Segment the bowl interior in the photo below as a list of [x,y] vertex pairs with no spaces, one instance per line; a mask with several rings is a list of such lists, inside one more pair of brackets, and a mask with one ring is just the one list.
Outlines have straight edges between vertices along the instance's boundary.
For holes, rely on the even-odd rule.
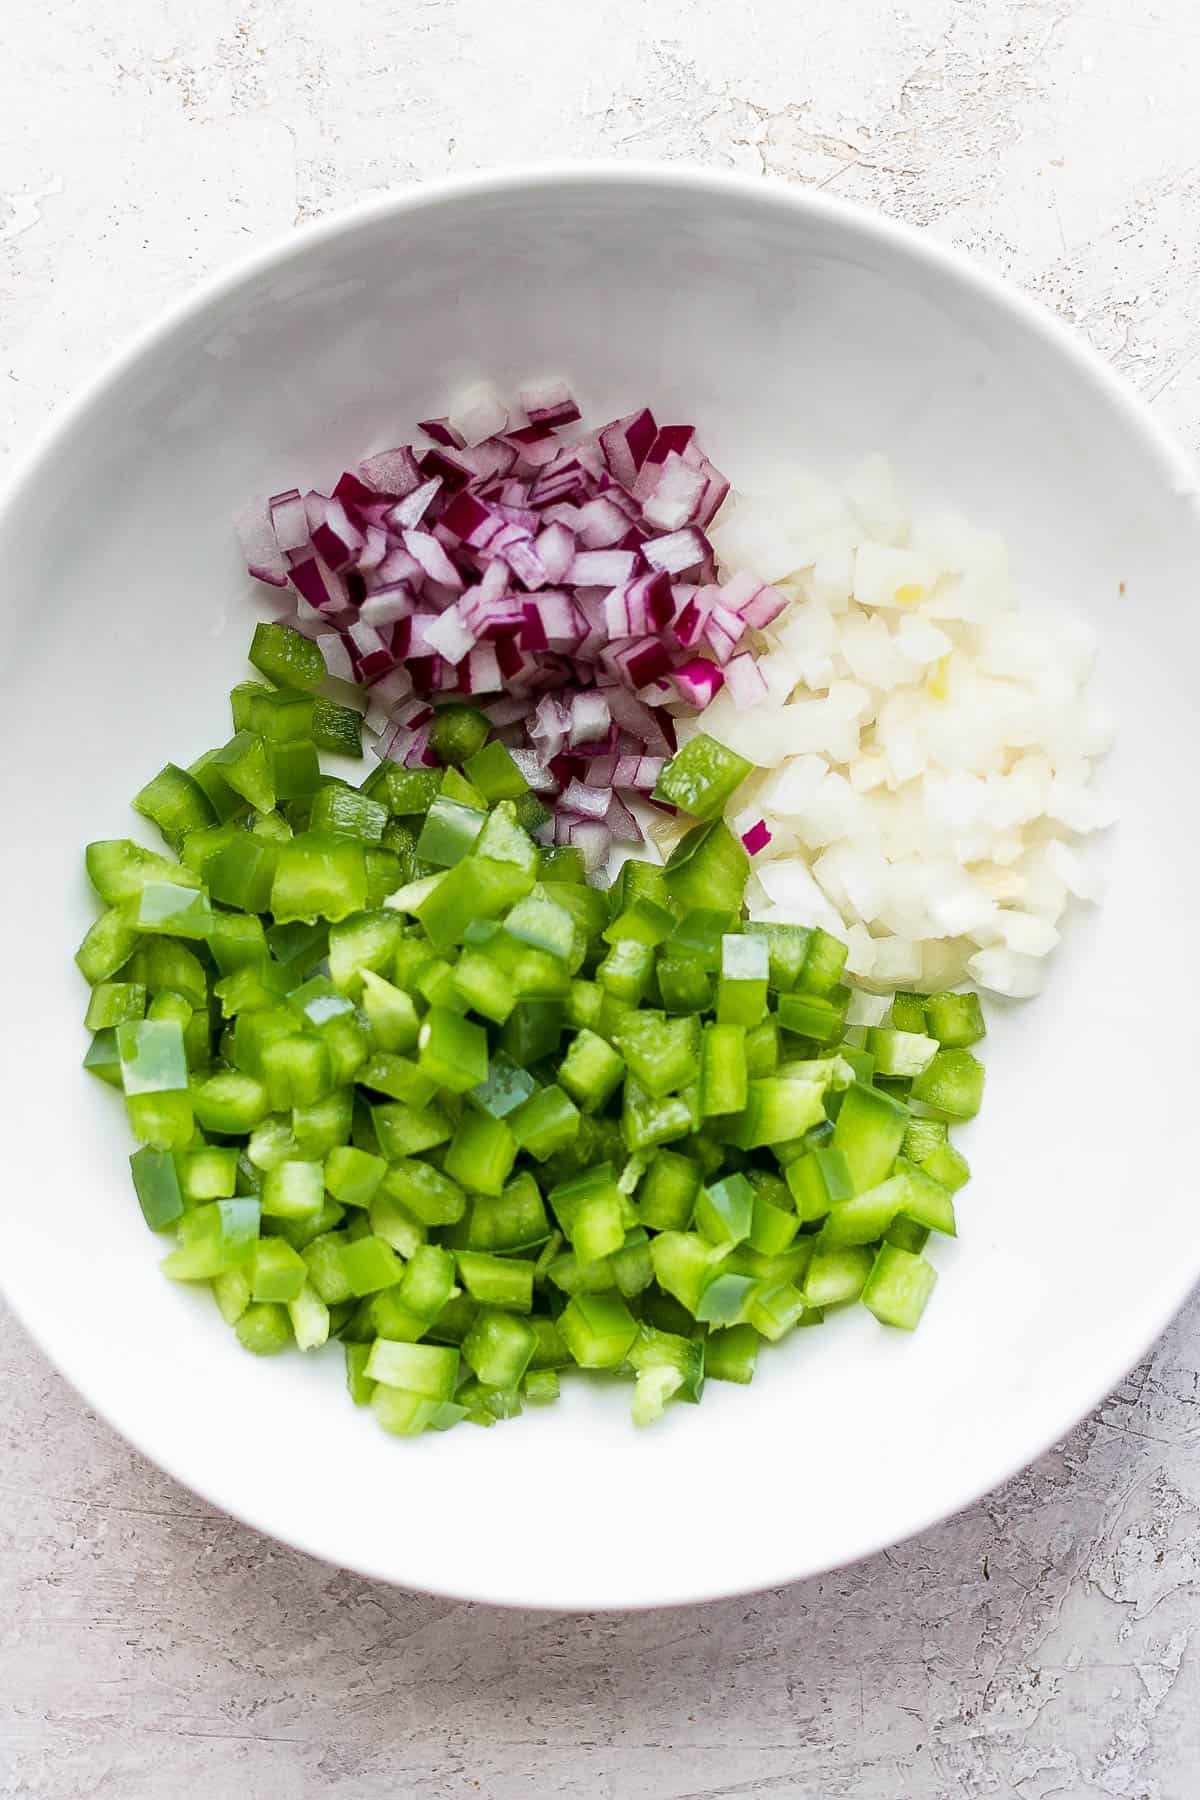
[[[6,1286],[17,1309],[70,1377],[135,1443],[201,1492],[260,1528],[370,1574],[464,1596],[535,1605],[618,1606],[700,1598],[812,1573],[891,1541],[964,1503],[1036,1453],[1125,1371],[1200,1272],[1200,1230],[1189,1180],[1200,1138],[1192,1095],[1197,973],[1171,953],[1189,943],[1198,851],[1180,799],[1195,741],[1191,673],[1200,661],[1200,626],[1190,599],[1200,528],[1183,470],[1119,389],[1022,304],[948,259],[872,219],[757,185],[700,176],[598,172],[477,183],[407,198],[305,236],[200,298],[127,357],[53,436],[0,511],[7,625],[0,726],[7,782],[8,1110]],[[860,1308],[765,1355],[750,1390],[711,1384],[703,1404],[635,1432],[625,1384],[572,1383],[557,1410],[399,1445],[347,1402],[338,1353],[249,1362],[207,1297],[164,1282],[128,1183],[126,1123],[116,1097],[80,1073],[84,987],[70,959],[92,911],[79,856],[86,840],[135,831],[127,799],[167,758],[185,761],[229,735],[227,700],[265,596],[243,577],[228,521],[247,494],[296,483],[321,485],[356,455],[400,440],[464,381],[485,377],[504,388],[564,373],[594,419],[650,402],[661,418],[692,420],[734,481],[792,462],[837,475],[864,451],[884,450],[915,497],[939,497],[1007,533],[1020,583],[1035,599],[1083,610],[1102,628],[1102,680],[1121,722],[1109,776],[1121,808],[1106,906],[1073,920],[1042,1001],[993,1015],[985,1114],[961,1139],[977,1173],[960,1200],[961,1240],[934,1248],[943,1280],[917,1335],[887,1334]]]

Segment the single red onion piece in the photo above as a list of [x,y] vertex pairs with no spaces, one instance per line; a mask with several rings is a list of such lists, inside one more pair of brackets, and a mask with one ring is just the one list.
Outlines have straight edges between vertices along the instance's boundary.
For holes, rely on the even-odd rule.
[[406,767],[436,766],[436,760],[429,746],[430,727],[426,723],[414,731],[409,745],[403,756],[402,761]]
[[631,689],[640,689],[670,668],[670,653],[661,639],[648,636],[617,645],[610,645],[601,655],[601,660]]
[[537,387],[521,388],[519,397],[531,425],[557,428],[576,421],[581,417],[579,408],[565,383],[553,382]]
[[385,516],[385,522],[390,531],[400,532],[420,525],[443,486],[443,478],[438,474],[426,480],[389,508]]
[[397,660],[393,652],[389,627],[383,633],[360,619],[349,627],[346,636],[354,666],[356,680],[367,683],[375,676],[390,672]]
[[370,525],[366,529],[363,547],[357,558],[357,566],[360,573],[367,575],[377,570],[388,553],[389,543],[387,531],[380,525]]
[[761,851],[771,842],[772,836],[764,820],[760,819],[742,834],[742,842],[748,854],[752,856],[757,854]]
[[667,535],[647,540],[641,547],[641,554],[652,568],[661,569],[670,574],[679,574],[701,565],[711,554],[711,547],[703,533],[695,527],[687,527]]
[[414,528],[403,530],[402,537],[405,549],[420,564],[430,579],[456,592],[461,591],[463,584],[462,578],[441,544],[427,531]]
[[293,488],[271,496],[267,502],[267,511],[278,549],[285,557],[290,553],[306,549],[309,542],[309,524],[304,501],[298,489]]
[[[371,702],[387,706],[396,712],[412,693],[412,681],[408,669],[400,664],[371,685],[370,694]],[[397,650],[396,635],[393,631],[393,650]],[[418,701],[418,707],[423,707],[426,713],[429,709]]]
[[321,653],[327,670],[330,676],[350,682],[354,680],[354,669],[350,651],[344,638],[337,632],[324,631],[315,638],[317,646]]
[[614,840],[624,842],[637,844],[643,841],[643,834],[635,817],[620,796],[614,792],[608,797],[609,802],[604,821]]
[[448,419],[449,428],[457,435],[460,445],[476,446],[506,430],[508,423],[508,410],[494,390],[487,383],[481,383],[459,398]]
[[404,583],[396,583],[386,587],[376,588],[363,600],[358,612],[359,619],[379,629],[411,616],[416,608],[416,602],[410,587]]
[[364,481],[381,495],[400,499],[421,485],[423,479],[413,448],[406,445],[376,453],[365,458],[358,465],[359,473]]
[[418,421],[418,429],[438,445],[456,449],[464,448],[465,441],[460,432],[455,429],[448,417]]
[[340,597],[330,595],[315,554],[297,560],[290,569],[290,578],[294,586],[309,604],[321,612],[339,608],[342,603]]
[[536,793],[549,794],[557,793],[558,785],[551,771],[542,763],[534,750],[516,746],[510,751],[513,759],[532,791]]
[[693,522],[697,518],[707,485],[704,474],[687,466],[679,455],[672,452],[660,468],[654,486],[643,507],[643,515],[647,523],[663,532],[672,533]]
[[550,583],[557,583],[566,579],[576,553],[576,542],[574,533],[562,521],[551,521],[539,534],[535,541],[535,551]]
[[569,741],[573,747],[606,738],[611,724],[611,711],[607,698],[598,691],[584,691],[576,692],[572,699],[569,714]]
[[704,635],[717,661],[723,664],[728,662],[745,633],[745,624],[740,615],[719,604],[711,610],[704,623]]
[[464,622],[458,606],[453,604],[433,624],[424,628],[425,645],[454,665],[462,662],[477,641],[475,635]]
[[625,487],[631,489],[657,435],[657,426],[650,409],[643,409],[612,422],[599,432],[599,441],[608,469],[615,480]]
[[459,683],[463,692],[474,696],[502,691],[505,679],[501,671],[496,645],[489,643],[477,643],[470,651],[458,670]]
[[375,506],[380,500],[379,494],[351,471],[343,471],[332,491],[332,497],[347,506],[352,514],[363,515],[366,510]]
[[574,819],[568,826],[568,843],[582,852],[586,871],[594,874],[605,866],[612,844],[612,834],[607,825],[584,819]]
[[279,546],[265,497],[256,497],[235,517],[235,525],[249,573],[258,580],[277,588],[285,588],[288,584],[288,567],[283,553]]
[[599,820],[604,819],[608,811],[611,795],[609,788],[590,785],[577,779],[572,779],[561,795],[561,803],[563,807],[584,817]]
[[585,551],[577,553],[568,572],[567,579],[571,585],[601,585],[607,587],[619,586],[632,580],[636,572],[637,554],[630,551],[604,550],[600,551]]
[[769,695],[766,680],[755,658],[746,652],[732,658],[724,668],[725,683],[734,705],[739,711],[746,710],[761,703]]
[[323,500],[323,516],[311,529],[311,539],[314,549],[333,570],[340,571],[356,561],[365,545],[365,534],[351,520],[343,503],[336,499]]
[[622,760],[637,762],[638,758],[622,759],[611,753],[589,756],[583,780],[588,787],[609,789],[616,784],[618,769]]
[[724,671],[711,661],[702,657],[696,657],[672,670],[669,678],[674,686],[680,699],[693,708],[702,709],[709,705],[724,683]]

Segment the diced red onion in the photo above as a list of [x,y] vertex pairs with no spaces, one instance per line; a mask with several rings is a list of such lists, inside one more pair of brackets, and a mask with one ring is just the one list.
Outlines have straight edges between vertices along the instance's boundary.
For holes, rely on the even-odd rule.
[[476,446],[504,431],[508,423],[508,409],[488,384],[481,383],[459,398],[459,402],[450,414],[448,422],[452,431],[456,432],[461,445]]
[[641,553],[651,567],[663,570],[669,574],[679,574],[702,564],[711,553],[711,547],[702,532],[694,527],[686,527],[667,535],[647,540],[641,547]]
[[764,820],[760,819],[742,834],[742,842],[748,854],[752,856],[757,854],[769,844],[772,836]]
[[609,797],[609,802],[605,818],[605,823],[614,840],[619,842],[638,843],[643,842],[643,834],[633,814],[618,794],[614,791]]
[[399,532],[419,526],[443,485],[442,476],[435,475],[422,483],[390,508],[384,517],[389,530]]
[[347,681],[354,681],[354,669],[351,657],[346,641],[340,633],[326,631],[317,636],[315,641],[321,653],[330,676]]
[[583,780],[589,787],[611,788],[615,783],[618,766],[621,760],[614,754],[594,755],[589,759]]
[[358,466],[360,475],[368,485],[382,495],[400,498],[412,492],[421,485],[422,477],[413,448],[406,445],[374,454],[362,460]]
[[604,426],[599,435],[599,441],[609,470],[618,483],[631,490],[657,434],[657,427],[652,413],[646,408]]
[[602,654],[602,660],[631,689],[640,689],[670,668],[670,652],[660,638],[647,636],[626,643],[610,645]]
[[732,658],[724,669],[725,683],[734,705],[739,711],[746,710],[762,702],[768,695],[767,683],[756,660],[749,653],[742,653]]
[[577,779],[572,779],[561,795],[561,803],[564,808],[585,817],[600,820],[604,819],[609,809],[610,790],[589,785]]
[[569,718],[569,739],[572,747],[606,738],[609,731],[611,720],[611,711],[607,698],[598,692],[585,690],[575,694],[571,702]]
[[405,549],[420,564],[430,579],[455,591],[461,591],[464,580],[441,544],[428,532],[415,528],[405,530],[402,534]]
[[745,624],[756,629],[764,629],[787,605],[786,598],[775,589],[761,582],[749,572],[741,571],[730,577],[719,590],[721,604],[741,617]]
[[273,528],[267,501],[259,496],[250,502],[235,518],[235,525],[249,573],[258,580],[281,589],[288,585],[288,566]]
[[463,620],[458,606],[453,604],[433,624],[425,628],[424,637],[427,646],[453,664],[460,663],[476,643],[475,635]]
[[418,428],[436,443],[441,446],[458,449],[464,447],[466,441],[461,434],[451,423],[448,417],[418,421]]
[[359,619],[379,629],[411,616],[417,606],[411,589],[406,583],[398,583],[375,589],[363,600],[358,613]]
[[600,495],[578,508],[576,514],[576,531],[582,545],[588,550],[604,549],[620,543],[627,531],[630,521],[629,517],[615,501],[606,495]]
[[674,685],[680,699],[690,706],[701,709],[709,705],[724,683],[724,671],[708,659],[696,657],[672,670],[669,678]]
[[740,615],[721,605],[712,608],[704,623],[704,636],[715,658],[722,664],[727,663],[745,634],[745,625]]
[[663,532],[672,533],[696,520],[708,482],[701,471],[690,469],[678,454],[672,452],[661,466],[655,483],[642,509],[646,522]]
[[313,547],[332,570],[340,571],[356,560],[365,544],[365,534],[350,520],[343,502],[311,493],[306,499],[306,511],[310,526],[310,537]]
[[567,835],[569,844],[582,852],[586,871],[590,873],[598,872],[606,863],[612,843],[612,834],[607,825],[584,819],[575,819],[570,822]]
[[553,382],[537,388],[523,388],[520,392],[520,399],[531,425],[557,427],[577,421],[582,415],[567,386],[562,382]]

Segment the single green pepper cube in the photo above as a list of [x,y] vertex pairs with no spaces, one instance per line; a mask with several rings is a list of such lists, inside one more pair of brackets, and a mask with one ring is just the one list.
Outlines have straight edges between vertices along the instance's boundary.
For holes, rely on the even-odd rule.
[[418,1038],[418,1066],[437,1086],[455,1093],[464,1093],[486,1080],[488,1068],[487,1034],[484,1028],[443,1007],[434,1006],[421,1025]]
[[117,1028],[117,1046],[121,1064],[123,1085],[126,1095],[181,1092],[188,1088],[188,1073],[182,1025],[175,1019],[126,1021]]
[[252,1255],[259,1234],[260,1212],[258,1200],[253,1197],[236,1197],[207,1203],[185,1213],[179,1221],[177,1248],[166,1257],[160,1266],[166,1275],[176,1280],[209,1280],[231,1267],[246,1263]]
[[403,1266],[390,1246],[377,1236],[368,1235],[344,1244],[341,1249],[342,1268],[353,1295],[361,1298],[397,1284],[404,1271]]
[[366,1374],[369,1379],[437,1400],[452,1398],[457,1383],[459,1367],[458,1349],[390,1341],[380,1337],[372,1347],[366,1365]]
[[361,970],[361,1002],[375,1043],[382,1051],[407,1052],[416,1048],[419,1029],[419,1019],[411,996],[368,967]]
[[500,1031],[500,1048],[513,1062],[524,1068],[529,1068],[549,1057],[557,1054],[564,1026],[564,1007],[561,1001],[547,999],[521,1000]]
[[710,1010],[713,1003],[713,978],[696,961],[688,957],[665,955],[660,952],[656,965],[657,982],[664,1009],[669,1014],[696,1014]]
[[674,928],[664,948],[664,954],[689,960],[708,973],[716,974],[720,967],[723,937],[734,928],[736,912],[701,907],[688,909]]
[[896,1175],[905,1181],[905,1195],[901,1210],[903,1217],[914,1224],[927,1230],[936,1230],[945,1235],[956,1236],[956,1219],[952,1195],[921,1165],[910,1162],[901,1155],[896,1162]]
[[208,938],[209,949],[220,973],[226,975],[266,962],[269,954],[261,918],[245,914],[216,912],[213,916]]
[[748,1075],[746,1051],[746,1026],[736,1023],[712,1023],[704,1027],[701,1046],[700,1069],[700,1109],[702,1116],[709,1117],[741,1112],[748,1102]]
[[235,1332],[244,1349],[255,1355],[274,1355],[286,1349],[292,1341],[290,1321],[286,1306],[271,1302],[253,1302],[238,1318],[234,1326]]
[[207,937],[213,917],[208,895],[204,890],[166,881],[150,880],[142,887],[133,920],[139,932],[157,933],[183,938],[202,939]]
[[577,1259],[584,1265],[603,1260],[622,1248],[625,1238],[621,1197],[615,1190],[610,1193],[598,1193],[585,1198],[576,1210],[569,1235]]
[[204,1130],[229,1135],[248,1132],[270,1112],[270,1100],[265,1085],[254,1076],[236,1069],[225,1069],[218,1071],[195,1084],[192,1096],[196,1120]]
[[910,1190],[904,1176],[895,1175],[878,1185],[832,1207],[817,1236],[817,1250],[845,1248],[877,1242],[884,1236],[898,1213],[902,1211]]
[[667,906],[661,905],[644,894],[635,896],[627,906],[613,918],[602,933],[605,942],[611,945],[624,940],[631,940],[653,948],[661,944],[671,935],[676,923],[674,915]]
[[534,1262],[525,1259],[464,1250],[458,1252],[456,1259],[459,1278],[466,1291],[481,1305],[498,1307],[521,1313],[529,1313],[532,1307]]
[[965,1119],[975,1116],[981,1105],[985,1081],[985,1069],[967,1048],[944,1048],[939,1050],[922,1074],[913,1082],[912,1098],[953,1119]]
[[332,1090],[336,1084],[328,1050],[319,1036],[297,1031],[274,1038],[262,1048],[259,1072],[267,1087],[273,1110],[282,1111],[312,1103]]
[[481,951],[465,948],[453,970],[452,980],[456,995],[466,1007],[497,1024],[504,1024],[517,1004],[518,995],[514,981],[491,956]]
[[986,1029],[979,997],[975,992],[959,993],[944,992],[930,995],[925,1002],[926,1030],[946,1049],[964,1049],[985,1037]]
[[298,1294],[285,1303],[296,1345],[302,1352],[319,1348],[328,1341],[331,1323],[329,1309],[306,1280]]
[[89,928],[76,953],[75,960],[86,979],[94,985],[108,980],[129,960],[138,942],[138,934],[129,912],[132,902],[126,902],[105,911]]
[[319,1296],[327,1306],[340,1305],[354,1297],[342,1261],[342,1250],[349,1241],[342,1231],[327,1231],[310,1241],[300,1252],[306,1267],[308,1279]]
[[318,646],[293,628],[283,624],[262,622],[256,626],[248,658],[252,665],[279,687],[307,692],[315,692],[325,680],[326,667]]
[[475,788],[489,804],[504,799],[517,799],[529,791],[528,784],[507,747],[498,741],[491,741],[464,760],[463,767],[464,773]]
[[117,1090],[121,1090],[120,1060],[116,1045],[116,1028],[107,1028],[96,1032],[82,1060],[82,1067]]
[[645,996],[654,972],[655,960],[653,948],[633,940],[624,939],[613,944],[596,971],[596,981],[612,996],[632,1007],[637,1007]]
[[157,825],[168,844],[178,845],[188,832],[217,822],[215,811],[206,793],[194,777],[176,765],[169,763],[133,798],[132,807]]
[[567,883],[581,885],[586,884],[586,867],[582,851],[573,846],[551,847],[542,848],[540,855],[539,872],[542,882]]
[[665,881],[672,899],[683,908],[723,910],[739,914],[749,873],[749,858],[739,838],[718,818],[696,826],[676,845],[665,866]]
[[343,1342],[347,1390],[353,1403],[358,1406],[370,1405],[376,1385],[366,1375],[366,1364],[373,1346],[367,1343]]
[[318,695],[315,699],[311,730],[311,737],[316,748],[358,759],[362,758],[362,741],[361,736],[362,716],[356,709]]
[[233,1267],[212,1278],[210,1284],[215,1301],[226,1324],[233,1326],[250,1305],[250,1281],[245,1269],[241,1267]]
[[245,683],[231,694],[235,731],[248,729],[275,745],[311,739],[316,702],[311,695],[296,691],[274,691],[252,683]]
[[259,1241],[254,1247],[250,1265],[251,1298],[255,1301],[286,1302],[296,1298],[305,1284],[307,1267],[299,1254],[283,1238],[271,1237]]
[[706,1287],[699,1302],[696,1315],[699,1322],[719,1328],[730,1326],[745,1321],[748,1304],[761,1284],[752,1276],[733,1273],[718,1273]]
[[130,1167],[137,1198],[147,1225],[151,1230],[158,1231],[176,1222],[184,1212],[184,1198],[172,1152],[144,1146],[130,1155]]
[[890,1244],[914,1254],[919,1254],[925,1247],[930,1236],[930,1228],[918,1223],[901,1213],[895,1219],[884,1236],[884,1243]]
[[612,1295],[578,1294],[569,1301],[558,1321],[559,1331],[575,1362],[581,1367],[596,1368],[614,1367],[625,1360],[638,1335],[638,1325],[623,1301]]
[[221,852],[247,835],[243,820],[233,820],[216,825],[198,828],[188,832],[181,846],[181,866],[196,886],[208,882],[210,872]]
[[560,1388],[558,1372],[554,1369],[530,1370],[523,1379],[522,1390],[526,1401],[531,1405],[542,1405],[554,1403],[559,1398]]
[[621,1055],[601,1037],[585,1027],[575,1035],[558,1070],[558,1082],[584,1112],[591,1112],[603,1107],[616,1091],[624,1077],[625,1065]]
[[818,1147],[786,1165],[785,1178],[801,1222],[808,1223],[823,1219],[834,1205],[850,1199],[854,1190],[848,1162],[842,1150],[825,1147]]
[[287,1219],[301,1219],[320,1211],[324,1194],[323,1168],[319,1162],[288,1159],[264,1171],[260,1199],[263,1215]]
[[840,984],[848,952],[847,945],[819,927],[813,927],[810,933],[805,961],[796,985],[808,992],[829,997]]
[[795,1211],[779,1206],[766,1196],[761,1189],[755,1188],[752,1221],[748,1239],[751,1248],[763,1255],[774,1256],[784,1253],[793,1242],[799,1229],[800,1219]]
[[100,983],[92,990],[85,1019],[86,1028],[96,1031],[113,1027],[129,1021],[137,1021],[144,1017],[146,1006],[146,989],[143,983],[130,982]]
[[704,1345],[704,1369],[706,1377],[747,1385],[753,1380],[760,1341],[759,1336],[749,1324],[741,1324],[711,1333]]
[[[271,787],[278,803],[309,800],[321,788],[322,776],[316,746],[311,740],[279,743],[266,742],[267,768]],[[273,814],[271,829],[275,830]]]
[[663,1147],[655,1151],[637,1190],[636,1205],[641,1222],[652,1230],[684,1232],[691,1223],[696,1201],[701,1185],[701,1169],[688,1157]]
[[919,1165],[944,1188],[953,1194],[966,1183],[970,1175],[969,1165],[960,1152],[949,1143],[947,1124],[943,1121],[925,1118],[913,1118],[908,1123],[902,1147],[903,1155],[912,1162]]
[[507,1184],[499,1195],[477,1194],[473,1196],[465,1233],[467,1250],[504,1251],[528,1248],[545,1242],[550,1235],[550,1227],[539,1187],[530,1172],[523,1172]]
[[579,1129],[580,1112],[565,1091],[556,1085],[550,1085],[529,1098],[509,1116],[508,1125],[518,1145],[542,1162],[573,1141]]
[[821,1308],[854,1300],[860,1296],[874,1261],[873,1252],[860,1246],[841,1249],[819,1250],[814,1252],[806,1273],[802,1290],[806,1306]]
[[693,1015],[668,1018],[664,1013],[651,1009],[629,1010],[614,1031],[612,1041],[624,1060],[632,1076],[650,1096],[659,1098],[698,1080],[702,1036],[699,1018]]
[[335,1198],[345,1205],[363,1208],[368,1207],[382,1180],[387,1167],[383,1159],[349,1145],[340,1145],[331,1150],[326,1157],[324,1169],[324,1185]]
[[440,792],[443,776],[442,770],[419,768],[411,770],[389,762],[380,765],[378,773],[378,785],[372,788],[372,797],[384,802],[390,815],[410,817],[426,813]]
[[444,875],[431,878],[427,889],[411,908],[434,948],[442,951],[464,941],[468,928],[476,921],[496,918],[530,890],[534,884],[532,870],[524,869],[515,863],[478,856],[465,857]]
[[936,1270],[923,1258],[889,1243],[880,1247],[862,1291],[862,1301],[881,1323],[901,1329],[913,1330],[919,1322],[936,1281]]
[[690,1134],[699,1124],[698,1095],[686,1092],[663,1097],[651,1096],[631,1074],[625,1082],[621,1120],[621,1133],[626,1149],[631,1153],[646,1151]]
[[844,1094],[835,1124],[831,1144],[845,1155],[855,1192],[862,1192],[886,1180],[900,1151],[909,1117],[908,1108],[878,1089],[856,1082]]
[[499,1310],[485,1306],[480,1310],[463,1341],[461,1354],[481,1382],[498,1387],[514,1387],[525,1376],[537,1346],[537,1337],[528,1321]]
[[595,1029],[599,1020],[604,999],[604,991],[595,981],[576,979],[571,982],[564,1000],[566,1023],[576,1030]]
[[437,706],[430,727],[429,741],[431,750],[441,763],[455,765],[464,763],[479,752],[487,742],[491,732],[491,725],[484,712],[464,702],[452,701]]
[[386,806],[353,788],[331,782],[319,789],[314,798],[310,818],[310,828],[317,831],[346,834],[367,844],[377,845],[381,842],[388,815]]
[[780,994],[778,1004],[777,1015],[780,1026],[784,1029],[812,1039],[821,1044],[833,1042],[842,1036],[845,1023],[845,1012],[823,997],[802,992]]
[[205,1144],[175,1153],[175,1164],[181,1193],[188,1202],[195,1203],[235,1196],[238,1154],[237,1148]]
[[702,1188],[696,1200],[694,1209],[695,1227],[710,1243],[731,1246],[740,1243],[749,1235],[753,1221],[754,1189],[744,1175],[734,1174]]
[[514,905],[504,919],[504,931],[507,935],[542,951],[559,961],[577,966],[582,954],[582,939],[571,912],[549,899],[539,898],[531,894]]
[[440,793],[430,806],[417,842],[416,854],[421,860],[438,868],[450,868],[470,854],[486,823],[486,814]]
[[767,1011],[769,957],[765,940],[750,934],[727,934],[722,938],[721,965],[717,991],[717,1019],[719,1023],[752,1027],[760,1023]]
[[747,1108],[720,1128],[725,1140],[744,1150],[773,1146],[801,1136],[824,1118],[825,1084],[823,1080],[769,1076],[748,1082]]
[[675,1297],[693,1318],[706,1288],[715,1277],[728,1249],[726,1244],[713,1245],[696,1233],[667,1230],[651,1239],[650,1248],[655,1277],[660,1288]]
[[609,916],[608,902],[604,892],[586,885],[560,880],[547,879],[543,871],[539,868],[539,879],[532,892],[535,898],[552,902],[570,914],[580,937],[589,944],[601,934]]
[[505,1119],[537,1090],[537,1083],[534,1077],[501,1049],[491,1057],[486,1078],[469,1092],[468,1098],[481,1112],[494,1119]]
[[198,877],[183,865],[126,839],[94,841],[85,848],[85,864],[89,880],[100,898],[109,906],[137,897],[148,880],[174,881],[182,885],[199,886]]
[[930,1064],[939,1047],[936,1038],[895,1028],[874,1027],[868,1030],[866,1045],[874,1060],[874,1071],[883,1076],[911,1079],[922,1073]]
[[451,1139],[453,1125],[445,1111],[435,1100],[421,1106],[397,1102],[371,1108],[371,1116],[382,1152],[389,1161],[419,1154]]
[[387,1192],[400,1201],[419,1221],[428,1226],[439,1226],[453,1223],[462,1218],[466,1209],[466,1195],[456,1181],[431,1164],[415,1158],[403,1158],[388,1168],[385,1185]]
[[243,831],[205,863],[205,877],[212,896],[223,904],[254,913],[266,911],[270,905],[278,862],[278,846],[265,838]]
[[746,1320],[763,1336],[773,1343],[778,1341],[801,1322],[807,1304],[802,1292],[789,1282],[771,1283],[758,1283],[746,1306]]
[[503,1191],[517,1154],[517,1142],[504,1119],[491,1117],[484,1112],[468,1110],[463,1113],[446,1154],[444,1166],[446,1174],[466,1188],[482,1195],[499,1196]]
[[300,1158],[306,1160],[320,1160],[327,1156],[330,1150],[347,1142],[351,1134],[353,1109],[353,1090],[348,1086],[343,1086],[309,1104],[292,1108],[292,1126]]
[[754,765],[705,734],[698,733],[666,764],[655,786],[653,798],[678,807],[699,819],[710,819],[721,813],[737,788],[752,771]]
[[897,992],[893,997],[890,1023],[894,1029],[925,1034],[928,1030],[925,1010],[925,1006],[928,996],[919,993]]
[[809,927],[786,924],[753,922],[746,926],[747,933],[765,938],[768,952],[769,987],[778,994],[791,992],[798,982],[806,961],[812,933]]
[[777,1017],[770,1013],[759,1025],[747,1031],[745,1041],[747,1075],[750,1080],[758,1079],[776,1072],[780,1061],[780,1035]]
[[475,853],[478,858],[513,865],[530,877],[530,887],[536,881],[540,860],[539,850],[529,831],[537,826],[526,828],[519,815],[526,803],[499,801],[491,810],[475,845]]
[[256,732],[237,732],[227,743],[211,754],[210,764],[232,790],[260,812],[269,812],[274,808],[276,796],[265,742]]
[[347,837],[317,832],[304,832],[280,846],[272,887],[270,909],[277,922],[322,918],[336,923],[365,908],[367,892],[365,856],[361,842]]

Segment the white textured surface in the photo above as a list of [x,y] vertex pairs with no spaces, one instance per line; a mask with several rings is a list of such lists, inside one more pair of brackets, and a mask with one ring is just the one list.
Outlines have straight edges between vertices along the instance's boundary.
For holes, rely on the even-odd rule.
[[[636,1618],[567,1619],[498,1614],[378,1588],[277,1549],[206,1509],[129,1452],[79,1404],[11,1323],[0,1334],[0,1794],[124,1800],[276,1800],[564,1796],[573,1800],[707,1800],[754,1793],[785,1800],[933,1800],[985,1796],[1192,1800],[1200,1777],[1200,1664],[1189,1640],[1200,1615],[1200,1439],[1196,1435],[1200,1311],[1195,1304],[1115,1397],[1032,1470],[958,1519],[857,1569],[746,1601]],[[363,193],[440,173],[539,155],[662,155],[828,183],[968,247],[1058,308],[1121,366],[1190,445],[1200,434],[1195,67],[1200,28],[1186,0],[1089,6],[1065,0],[847,0],[836,10],[768,0],[736,13],[713,0],[524,1],[508,8],[480,1],[128,0],[96,10],[72,0],[8,0],[0,76],[0,384],[4,444],[16,450],[104,349],[244,247]],[[790,1496],[747,1493],[747,1530],[758,1506],[789,1507]]]

